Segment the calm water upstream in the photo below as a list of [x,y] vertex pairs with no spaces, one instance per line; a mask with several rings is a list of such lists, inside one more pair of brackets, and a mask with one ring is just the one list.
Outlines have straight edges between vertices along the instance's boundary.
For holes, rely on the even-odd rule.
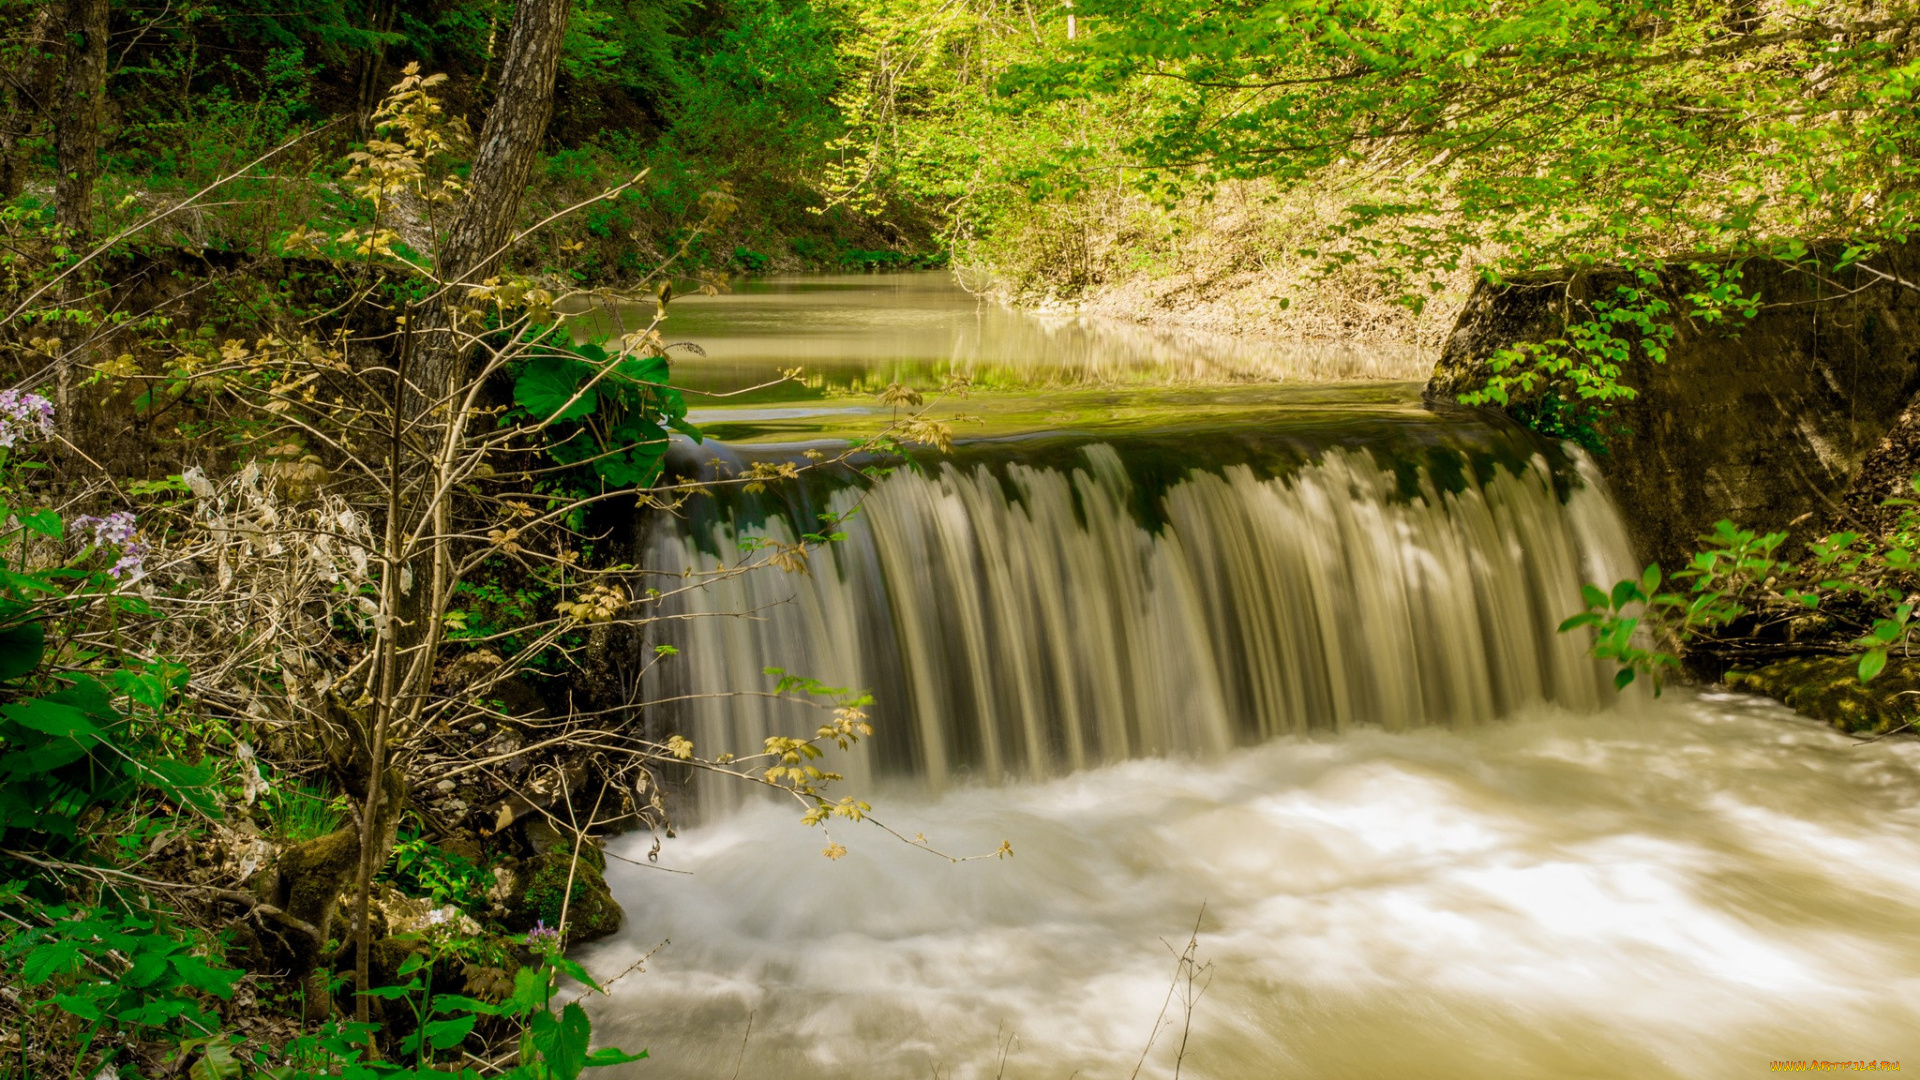
[[[1578,586],[1633,567],[1619,520],[1584,460],[1481,417],[1420,407],[1418,358],[1337,348],[1274,349],[984,308],[941,275],[775,282],[677,305],[667,335],[705,348],[676,362],[679,382],[716,392],[802,365],[806,380],[698,406],[716,442],[681,455],[685,469],[724,471],[874,430],[879,386],[968,375],[975,393],[943,408],[960,423],[956,453],[865,486],[820,478],[764,495],[712,498],[646,541],[648,567],[675,576],[734,564],[743,538],[794,539],[830,511],[860,510],[806,574],[752,573],[682,596],[646,691],[703,753],[753,751],[768,734],[810,732],[818,713],[729,691],[764,689],[768,665],[874,691],[876,736],[833,765],[894,829],[960,854],[1012,843],[1015,857],[954,865],[871,828],[836,828],[850,854],[830,864],[793,807],[699,787],[658,869],[614,861],[608,875],[629,916],[621,935],[582,951],[590,968],[611,975],[658,946],[647,967],[592,1004],[601,1040],[654,1054],[621,1076],[925,1078],[1214,1077],[1726,1077],[1759,1075],[1775,1060],[1895,1060],[1920,1069],[1920,745],[1896,740],[1860,747],[1761,699],[1686,691],[1620,698],[1556,623],[1578,606]],[[1189,1015],[1169,983],[1196,922],[1202,992]],[[630,836],[613,850],[643,863],[650,838]]]

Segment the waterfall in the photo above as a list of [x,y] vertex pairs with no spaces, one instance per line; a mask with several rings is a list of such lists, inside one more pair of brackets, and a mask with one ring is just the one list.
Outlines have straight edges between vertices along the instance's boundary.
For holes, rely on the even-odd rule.
[[1594,709],[1611,695],[1604,672],[1557,623],[1579,607],[1579,585],[1631,573],[1623,529],[1589,468],[1564,503],[1543,457],[1438,482],[1427,468],[1384,467],[1368,450],[1332,449],[1283,476],[1264,477],[1248,464],[1194,470],[1164,486],[1141,515],[1142,494],[1112,445],[1091,444],[1068,466],[946,464],[832,492],[824,502],[846,520],[844,541],[813,548],[808,572],[723,572],[744,561],[743,536],[791,543],[813,525],[776,514],[746,527],[725,514],[655,537],[645,559],[650,570],[679,580],[664,592],[664,638],[678,653],[654,665],[645,691],[703,754],[756,752],[768,735],[811,733],[821,716],[806,705],[738,693],[768,688],[767,666],[874,693],[875,737],[834,767],[855,783],[904,774],[936,787],[965,778],[1045,777],[1133,756],[1215,754],[1280,735],[1366,724],[1397,730],[1425,724],[1469,725],[1539,702]]

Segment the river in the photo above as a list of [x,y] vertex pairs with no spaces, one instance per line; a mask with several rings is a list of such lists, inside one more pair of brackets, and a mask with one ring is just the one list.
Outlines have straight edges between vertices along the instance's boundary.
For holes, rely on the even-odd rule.
[[878,388],[967,375],[973,392],[940,408],[956,421],[956,452],[869,483],[809,480],[762,495],[707,499],[645,541],[645,564],[670,577],[737,563],[742,536],[793,540],[827,511],[858,510],[805,574],[754,573],[678,596],[646,689],[702,752],[747,751],[820,722],[811,710],[727,692],[766,687],[768,665],[874,692],[875,737],[828,762],[892,829],[949,853],[1014,853],[955,864],[869,826],[836,825],[846,856],[830,863],[794,807],[708,784],[685,795],[687,822],[649,864],[644,834],[615,840],[608,878],[629,915],[620,934],[579,953],[602,976],[652,955],[592,1006],[600,1041],[653,1053],[621,1077],[925,1077],[1750,1077],[1783,1060],[1901,1060],[1920,1069],[1920,758],[1910,740],[1859,745],[1762,699],[1679,688],[1620,696],[1556,623],[1577,608],[1580,583],[1631,571],[1633,553],[1589,461],[1481,416],[1420,406],[1418,356],[1336,347],[1284,348],[1020,314],[978,303],[941,274],[756,282],[731,295],[676,303],[666,336],[700,345],[676,360],[676,382],[719,392],[801,365],[803,380],[694,406],[714,442],[680,451],[683,468],[723,471],[831,446],[883,423]]

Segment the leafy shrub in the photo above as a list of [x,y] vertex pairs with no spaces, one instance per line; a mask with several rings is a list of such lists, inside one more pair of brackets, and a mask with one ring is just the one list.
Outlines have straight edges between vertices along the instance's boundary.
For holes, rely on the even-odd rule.
[[[56,1010],[81,1020],[87,1027],[77,1042],[76,1060],[83,1060],[100,1031],[129,1031],[134,1037],[161,1036],[179,1040],[212,1038],[218,1031],[218,1018],[205,1008],[206,998],[229,999],[241,973],[220,965],[209,942],[200,935],[168,925],[155,917],[98,907],[75,909],[62,905],[35,910],[49,925],[22,929],[0,943],[0,962],[17,968],[21,985],[45,993],[30,1011]],[[16,882],[13,899],[23,900]]]
[[610,354],[602,344],[591,342],[575,346],[556,343],[529,359],[517,374],[513,397],[526,418],[548,423],[547,452],[561,464],[576,465],[614,487],[648,486],[659,477],[668,441],[667,428],[700,440],[700,430],[685,419],[687,410],[682,393],[668,384],[669,364],[663,355]]
[[476,910],[485,906],[488,892],[493,883],[492,877],[466,857],[444,851],[418,835],[403,835],[395,844],[390,880],[413,894],[426,896],[436,904],[452,904],[465,910]]

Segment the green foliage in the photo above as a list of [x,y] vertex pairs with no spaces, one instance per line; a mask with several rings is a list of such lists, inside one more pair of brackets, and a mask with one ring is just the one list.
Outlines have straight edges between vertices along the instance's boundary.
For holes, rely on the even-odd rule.
[[[1850,643],[1859,651],[1857,674],[1863,684],[1883,671],[1893,650],[1905,648],[1916,626],[1910,600],[1920,564],[1920,502],[1891,498],[1882,505],[1901,509],[1894,526],[1878,543],[1849,530],[1812,541],[1798,564],[1778,557],[1789,536],[1784,531],[1760,535],[1723,520],[1675,578],[1691,582],[1687,593],[1659,592],[1660,567],[1649,566],[1640,580],[1624,579],[1607,592],[1592,584],[1582,587],[1587,610],[1562,622],[1560,631],[1594,627],[1591,654],[1620,665],[1615,685],[1623,688],[1641,674],[1652,676],[1657,693],[1661,676],[1678,668],[1677,651],[1738,620],[1770,615],[1786,619],[1818,610],[1861,631]],[[1920,474],[1910,484],[1920,495]]]
[[[175,804],[210,816],[218,811],[209,789],[213,769],[183,758],[181,732],[168,726],[136,723],[135,710],[161,715],[185,674],[167,665],[107,665],[91,673],[73,670],[57,675],[43,671],[48,649],[47,620],[103,597],[109,605],[133,603],[113,595],[116,582],[106,574],[63,567],[35,568],[25,564],[28,536],[57,537],[64,532],[61,516],[42,510],[18,514],[11,564],[0,570],[0,841],[12,847],[35,847],[52,841],[70,847],[81,841],[80,820],[95,806],[120,803],[144,788]],[[116,696],[127,700],[127,710],[116,705]]]
[[1565,336],[1538,342],[1523,341],[1499,350],[1486,361],[1486,377],[1479,389],[1460,395],[1463,405],[1501,405],[1532,428],[1550,436],[1571,439],[1591,450],[1605,450],[1605,424],[1611,416],[1611,403],[1636,398],[1637,390],[1621,381],[1622,368],[1637,350],[1653,363],[1661,363],[1676,329],[1666,319],[1671,306],[1652,292],[1659,279],[1653,271],[1640,270],[1635,283],[1616,285],[1613,298],[1591,303],[1591,318],[1568,325]]
[[558,978],[563,975],[597,993],[601,988],[580,965],[559,955],[550,957],[546,966],[520,968],[515,974],[513,992],[498,1004],[460,995],[433,993],[430,955],[415,953],[402,967],[403,985],[376,988],[369,995],[408,1008],[415,1021],[414,1031],[403,1043],[402,1052],[414,1058],[411,1064],[367,1059],[367,1036],[377,1033],[377,1026],[333,1021],[317,1033],[296,1039],[287,1049],[292,1064],[262,1074],[272,1080],[303,1080],[324,1076],[352,1080],[391,1078],[438,1080],[451,1076],[479,1080],[480,1073],[462,1064],[459,1048],[482,1022],[505,1023],[518,1030],[519,1063],[503,1075],[508,1080],[575,1080],[586,1070],[646,1059],[646,1051],[635,1054],[612,1048],[591,1050],[592,1028],[586,1012],[576,1000],[555,1011],[552,1000]]
[[[516,631],[539,621],[539,613],[551,609],[555,592],[552,587],[539,583],[520,585],[485,578],[460,582],[454,590],[464,607],[449,610],[444,617],[449,641],[496,642],[509,653],[519,650],[523,634]],[[490,564],[486,569],[509,573],[507,566]]]
[[444,851],[418,835],[402,835],[394,846],[392,863],[386,877],[413,895],[429,897],[436,905],[451,904],[464,910],[484,910],[493,878],[470,860],[462,856]]
[[1067,102],[1131,111],[1119,155],[1144,169],[1146,184],[1163,192],[1226,178],[1264,177],[1285,185],[1324,184],[1356,162],[1384,181],[1347,204],[1346,250],[1376,252],[1408,279],[1457,264],[1468,251],[1498,249],[1502,268],[1520,270],[1595,259],[1646,262],[1664,253],[1764,249],[1777,237],[1906,234],[1913,219],[1915,162],[1888,152],[1915,133],[1914,92],[1920,77],[1898,42],[1920,19],[1913,11],[1802,2],[1771,8],[1685,0],[1573,5],[1547,0],[1490,5],[1472,0],[1394,0],[1357,9],[1341,0],[1261,0],[1225,7],[1203,0],[1153,0],[1148,18],[1133,0],[1082,0],[1081,41],[1012,70],[1003,85],[1035,110]]
[[1618,663],[1615,689],[1623,689],[1644,673],[1658,694],[1664,677],[1679,668],[1678,656],[1643,642],[1647,630],[1657,639],[1670,639],[1675,633],[1684,634],[1724,624],[1738,612],[1719,595],[1707,590],[1690,595],[1658,591],[1663,577],[1658,565],[1649,565],[1639,579],[1623,579],[1608,592],[1587,584],[1582,591],[1588,610],[1565,620],[1559,627],[1562,633],[1587,625],[1596,629],[1590,650],[1593,656]]
[[681,392],[668,384],[669,366],[664,355],[610,354],[600,342],[571,345],[557,343],[528,359],[515,376],[514,399],[525,418],[545,426],[548,452],[557,462],[578,467],[615,488],[649,486],[659,477],[668,442],[668,428],[700,441],[700,430],[686,420],[687,407]]
[[264,800],[275,836],[290,843],[300,843],[326,835],[340,828],[348,818],[342,802],[323,789],[288,781],[284,781],[273,786]]
[[[82,1058],[100,1030],[126,1030],[138,1037],[170,1037],[180,1040],[214,1036],[219,1020],[206,1009],[206,998],[229,999],[241,973],[221,965],[205,938],[150,916],[100,907],[74,909],[63,905],[40,908],[29,903],[29,910],[47,925],[23,928],[0,941],[0,965],[17,974],[21,986],[39,991],[34,1011],[59,1010],[87,1024],[77,1052]],[[18,882],[8,890],[21,901]]]

